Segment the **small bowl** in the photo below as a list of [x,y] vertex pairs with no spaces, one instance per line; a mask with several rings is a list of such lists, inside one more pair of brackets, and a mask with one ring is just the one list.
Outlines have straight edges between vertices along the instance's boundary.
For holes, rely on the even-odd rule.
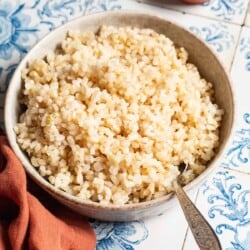
[[229,76],[222,64],[212,50],[202,41],[197,37],[185,29],[168,20],[153,15],[142,13],[127,11],[116,11],[114,12],[106,12],[85,16],[70,22],[58,28],[50,33],[37,44],[26,56],[19,65],[14,74],[10,82],[6,96],[5,107],[5,126],[8,139],[12,148],[24,166],[27,173],[35,182],[56,199],[73,210],[86,216],[107,221],[130,221],[160,214],[176,203],[176,197],[172,193],[153,200],[135,204],[117,205],[103,205],[96,202],[87,201],[83,201],[77,198],[56,188],[43,178],[31,164],[27,156],[20,148],[16,141],[16,135],[13,129],[18,121],[21,109],[18,99],[21,87],[21,70],[31,61],[36,58],[42,58],[49,50],[53,50],[65,37],[67,31],[71,30],[90,31],[97,32],[101,25],[126,26],[135,26],[141,28],[150,28],[169,37],[176,45],[186,48],[189,54],[189,61],[197,66],[202,77],[213,83],[215,94],[216,103],[225,111],[220,131],[220,143],[216,155],[208,165],[205,171],[184,187],[186,191],[197,189],[199,185],[219,164],[223,154],[231,136],[235,118],[234,117],[235,107],[232,87]]

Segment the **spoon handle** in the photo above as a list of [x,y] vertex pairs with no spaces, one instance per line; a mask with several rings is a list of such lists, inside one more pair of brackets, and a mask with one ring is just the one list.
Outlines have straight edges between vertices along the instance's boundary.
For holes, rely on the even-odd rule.
[[220,250],[222,249],[219,241],[217,236],[211,227],[203,216],[192,202],[184,191],[182,187],[178,182],[179,181],[175,181],[174,185],[176,194],[180,203],[185,216],[195,239],[198,245],[201,250]]

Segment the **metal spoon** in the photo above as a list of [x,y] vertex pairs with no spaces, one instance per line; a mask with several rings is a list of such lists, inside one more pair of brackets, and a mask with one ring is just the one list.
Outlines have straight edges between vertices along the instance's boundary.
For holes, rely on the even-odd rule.
[[199,211],[192,201],[189,198],[183,189],[181,183],[180,178],[185,170],[186,172],[187,166],[182,164],[179,166],[180,174],[177,178],[173,183],[174,189],[175,187],[175,192],[177,196],[189,226],[198,245],[200,249],[201,250],[220,250],[222,249],[219,241],[217,236],[207,221]]

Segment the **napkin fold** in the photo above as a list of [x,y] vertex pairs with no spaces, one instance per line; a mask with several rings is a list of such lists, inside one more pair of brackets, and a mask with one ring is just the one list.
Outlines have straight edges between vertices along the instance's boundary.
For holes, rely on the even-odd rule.
[[27,186],[26,174],[20,162],[9,146],[6,137],[0,134],[0,250],[47,250],[51,249],[56,250],[91,250],[95,249],[96,241],[96,237],[94,232],[89,224],[83,217],[72,212],[61,205],[55,200],[29,180],[28,183],[29,189]]

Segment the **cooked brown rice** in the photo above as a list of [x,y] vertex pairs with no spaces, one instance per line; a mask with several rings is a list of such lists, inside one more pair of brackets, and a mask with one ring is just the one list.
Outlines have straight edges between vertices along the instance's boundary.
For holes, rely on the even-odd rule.
[[27,107],[15,129],[18,143],[29,156],[32,164],[43,177],[58,188],[76,196],[83,200],[90,200],[107,204],[116,204],[135,203],[160,197],[172,191],[172,182],[178,174],[178,165],[183,163],[189,166],[185,176],[186,183],[190,182],[206,168],[206,164],[214,155],[219,142],[219,128],[223,112],[214,102],[212,84],[203,79],[194,65],[187,62],[188,54],[184,48],[176,48],[170,39],[149,29],[141,29],[128,27],[120,28],[103,26],[98,34],[90,32],[82,33],[70,31],[59,49],[48,53],[45,59],[36,59],[22,72],[23,86],[21,102]]

